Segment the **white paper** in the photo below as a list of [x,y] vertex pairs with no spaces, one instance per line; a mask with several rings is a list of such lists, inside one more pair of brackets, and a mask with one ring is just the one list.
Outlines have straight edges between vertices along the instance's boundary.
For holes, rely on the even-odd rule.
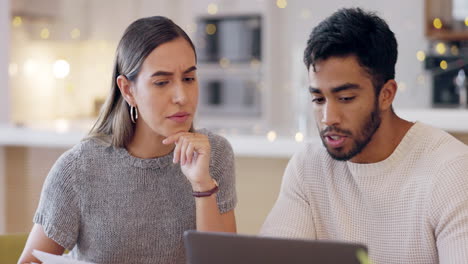
[[32,254],[37,258],[43,262],[43,264],[96,264],[94,263],[87,262],[75,260],[69,257],[56,255],[37,250],[33,250]]

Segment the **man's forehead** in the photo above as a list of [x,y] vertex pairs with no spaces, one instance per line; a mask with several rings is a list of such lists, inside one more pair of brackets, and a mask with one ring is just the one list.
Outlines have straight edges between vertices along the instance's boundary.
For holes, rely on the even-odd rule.
[[350,56],[346,57],[332,57],[328,59],[319,61],[309,67],[308,76],[310,85],[314,87],[318,88],[318,82],[326,82],[327,85],[338,86],[344,83],[351,82],[361,82],[365,80],[372,82],[372,77],[366,69],[360,65],[355,56]]

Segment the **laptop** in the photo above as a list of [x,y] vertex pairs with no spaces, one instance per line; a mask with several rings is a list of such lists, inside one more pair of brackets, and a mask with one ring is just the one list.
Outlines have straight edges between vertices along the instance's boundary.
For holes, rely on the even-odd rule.
[[304,240],[264,237],[243,235],[228,233],[221,233],[190,231],[184,232],[184,242],[186,251],[187,263],[192,264],[206,264],[219,263],[230,264],[239,263],[246,264],[269,263],[273,264],[280,263],[311,264],[316,263],[325,264],[329,263],[356,264],[370,263],[367,257],[367,249],[365,245],[350,243],[333,241],[317,240]]

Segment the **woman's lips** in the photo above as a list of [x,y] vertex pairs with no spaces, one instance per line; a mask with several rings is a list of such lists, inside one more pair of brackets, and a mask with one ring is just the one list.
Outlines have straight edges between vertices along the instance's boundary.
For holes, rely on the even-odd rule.
[[167,118],[173,121],[178,123],[182,123],[186,122],[190,115],[191,114],[185,113],[177,113],[173,115],[168,117]]
[[345,142],[346,138],[345,136],[333,135],[328,135],[324,137],[328,145],[333,148],[338,148],[343,147]]

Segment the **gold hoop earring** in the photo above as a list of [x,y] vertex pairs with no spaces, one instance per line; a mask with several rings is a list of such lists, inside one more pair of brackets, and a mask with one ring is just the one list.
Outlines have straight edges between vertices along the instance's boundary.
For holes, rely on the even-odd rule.
[[138,110],[136,106],[130,106],[130,116],[132,123],[136,123],[136,121],[138,118]]

